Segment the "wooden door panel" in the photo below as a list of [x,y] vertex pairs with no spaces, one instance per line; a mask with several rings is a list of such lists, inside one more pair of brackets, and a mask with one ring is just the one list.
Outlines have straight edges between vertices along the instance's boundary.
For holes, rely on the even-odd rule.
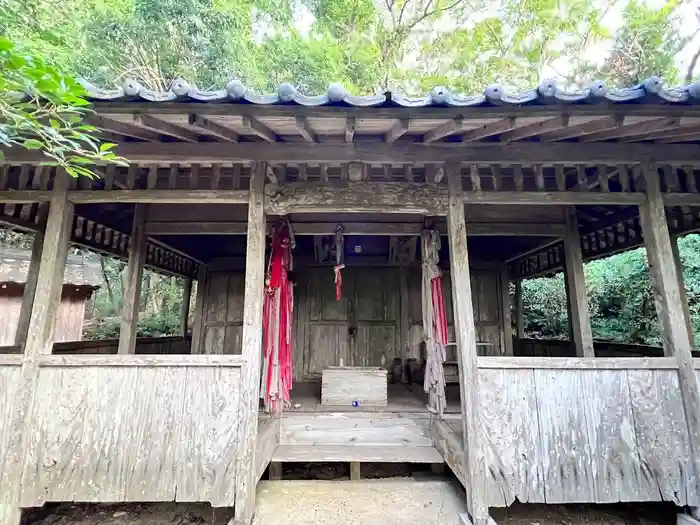
[[200,353],[211,354],[242,354],[241,338],[244,291],[244,275],[239,272],[212,272],[207,275],[206,282],[206,290],[204,298],[204,317],[199,349]]
[[[361,366],[378,367],[382,366],[389,367],[395,357],[399,356],[397,341],[397,329],[395,325],[373,325],[365,323],[358,325],[354,354],[353,366]],[[382,365],[382,358],[384,358],[384,362]]]
[[335,324],[311,324],[308,329],[308,341],[307,352],[305,356],[305,371],[307,376],[312,377],[320,375],[322,370],[330,366],[338,366],[342,358],[344,364],[348,364],[347,325],[343,325]]

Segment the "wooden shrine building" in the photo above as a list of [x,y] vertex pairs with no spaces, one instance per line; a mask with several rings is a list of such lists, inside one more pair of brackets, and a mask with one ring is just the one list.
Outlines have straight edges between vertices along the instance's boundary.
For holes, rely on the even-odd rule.
[[[128,168],[105,166],[96,180],[73,180],[40,162],[36,152],[10,148],[0,169],[1,222],[37,232],[18,336],[23,353],[0,355],[0,525],[17,525],[21,509],[53,502],[198,501],[235,509],[235,525],[249,525],[254,514],[256,485],[268,466],[274,476],[282,462],[351,461],[354,476],[363,462],[447,463],[463,483],[470,520],[480,525],[489,521],[489,508],[524,503],[673,501],[678,507],[700,507],[700,391],[676,238],[700,226],[700,84],[670,90],[655,78],[619,92],[598,83],[578,93],[564,92],[551,82],[516,96],[490,85],[481,96],[461,97],[439,87],[423,98],[409,99],[392,92],[360,98],[333,84],[324,95],[306,96],[285,83],[272,95],[255,95],[234,81],[219,91],[200,91],[178,79],[167,93],[151,92],[130,81],[117,90],[88,89],[95,113],[90,119],[130,162]],[[640,347],[614,357],[594,345],[584,282],[583,262],[640,246],[646,246],[664,349],[657,356]],[[117,354],[52,353],[61,280],[69,243],[128,260],[126,294]],[[260,410],[261,372],[271,366],[263,355],[271,228],[281,223],[293,231],[293,266],[285,276],[292,282],[293,316],[285,341],[292,347],[291,370],[279,380],[291,387],[291,402],[270,411]],[[198,281],[194,333],[170,354],[152,354],[135,338],[141,278],[144,267]],[[510,283],[565,270],[573,340],[553,358],[533,344],[522,345],[518,295],[511,305]],[[442,283],[448,336],[440,370],[426,353],[426,307],[425,283]],[[426,232],[436,232],[430,262],[422,242]],[[422,389],[426,374],[437,386],[428,397]],[[439,269],[442,279],[425,281],[427,268]]]

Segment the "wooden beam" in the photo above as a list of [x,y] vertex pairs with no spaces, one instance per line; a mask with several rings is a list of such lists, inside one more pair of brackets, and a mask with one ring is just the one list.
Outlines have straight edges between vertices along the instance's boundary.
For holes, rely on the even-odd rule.
[[671,238],[671,245],[673,258],[676,266],[676,272],[678,276],[679,283],[678,284],[681,297],[681,302],[688,333],[691,340],[691,345],[694,349],[696,347],[694,339],[692,320],[689,307],[689,302],[686,288],[682,262],[679,251],[678,242],[681,237],[680,235],[673,235]]
[[[250,193],[246,190],[174,189],[153,189],[151,190],[119,190],[107,191],[101,190],[73,191],[69,192],[69,199],[76,204],[90,204],[115,202],[124,203],[156,203],[160,204],[173,203],[185,204],[210,203],[247,204]],[[0,203],[6,192],[0,191]]]
[[191,131],[158,119],[148,114],[135,114],[133,117],[133,123],[137,126],[153,131],[160,134],[169,136],[187,142],[195,143],[199,142],[199,136]]
[[665,193],[661,195],[665,206],[669,207],[676,206],[684,206],[693,207],[700,206],[700,193]]
[[568,297],[570,316],[570,323],[577,356],[582,357],[594,357],[593,338],[588,308],[587,292],[586,290],[581,242],[575,208],[566,209],[566,233],[564,237],[564,249],[568,290]]
[[449,120],[430,130],[423,135],[423,143],[429,143],[434,142],[443,138],[461,131],[464,126],[462,118],[454,118],[456,119]]
[[[700,390],[697,377],[693,367],[692,348],[692,339],[688,329],[682,304],[683,299],[679,284],[678,268],[674,260],[666,214],[660,188],[657,168],[652,162],[643,163],[643,177],[646,184],[647,199],[640,209],[640,217],[647,254],[649,267],[665,355],[675,357],[678,364],[678,374],[682,400],[688,429],[689,441],[695,473],[700,472]],[[696,478],[693,490],[698,491]]]
[[251,196],[248,212],[248,228],[245,279],[245,290],[243,310],[242,352],[245,362],[242,372],[242,380],[240,384],[239,437],[236,469],[235,512],[234,522],[247,525],[251,523],[254,514],[256,485],[255,458],[259,403],[263,334],[263,304],[264,298],[266,230],[265,225],[264,194],[265,175],[268,168],[264,162],[257,162],[252,167],[250,190]]
[[296,125],[297,129],[306,142],[313,143],[317,142],[315,133],[313,129],[310,125],[308,121],[305,117],[296,117]]
[[[146,223],[146,231],[149,236],[194,235],[245,235],[247,231],[247,223],[243,222],[222,221],[184,222],[155,221]],[[526,236],[563,237],[565,229],[563,224],[551,223],[470,223],[468,223],[468,236]],[[405,222],[343,222],[345,235],[392,236],[416,236],[420,234],[424,227],[422,223]],[[320,236],[333,235],[337,222],[291,222],[296,235]],[[445,224],[439,223],[434,226],[445,235],[446,233]]]
[[367,211],[389,213],[407,213],[431,215],[444,215],[446,204],[446,190],[430,183],[397,183],[387,182],[377,183],[369,182],[355,183],[349,182],[341,186],[323,185],[311,185],[307,183],[293,183],[276,186],[271,185],[266,188],[266,197],[265,206],[269,213],[277,215],[308,212],[313,213],[359,213]]
[[37,212],[38,214],[38,219],[32,244],[32,249],[28,272],[24,288],[22,301],[19,318],[18,318],[14,344],[21,348],[26,342],[28,334],[31,314],[33,309],[32,307],[35,300],[41,262],[45,240],[45,236],[49,207],[49,203],[41,203]]
[[639,205],[645,197],[642,193],[625,193],[619,192],[613,193],[568,191],[558,192],[528,192],[506,191],[477,191],[475,192],[464,192],[465,203],[474,204],[498,204],[519,205],[523,204],[538,205],[613,205],[617,206],[626,205]]
[[195,128],[199,131],[204,134],[213,136],[227,142],[235,143],[239,142],[239,136],[236,132],[201,115],[197,114],[190,114],[188,117],[188,122],[190,126]]
[[563,114],[551,119],[517,128],[505,133],[501,134],[500,141],[504,143],[508,143],[520,140],[555,130],[559,130],[568,126],[570,116],[567,114]]
[[[513,144],[489,143],[439,143],[427,144],[398,141],[392,144],[380,142],[360,141],[352,144],[260,143],[225,144],[216,142],[186,143],[120,143],[115,151],[133,163],[146,164],[210,163],[239,162],[262,160],[277,163],[332,163],[337,164],[355,161],[377,164],[433,163],[454,162],[487,165],[495,164],[508,165],[520,164],[567,165],[583,164],[594,165],[638,164],[640,158],[654,158],[658,163],[697,166],[700,162],[700,145],[680,144],[553,143],[547,144],[522,142]],[[40,153],[20,148],[3,148],[7,164],[40,164],[48,159]]]
[[678,368],[678,364],[672,359],[665,357],[626,357],[622,358],[616,357],[612,358],[590,357],[584,358],[574,357],[524,356],[511,357],[493,356],[480,356],[477,361],[480,369],[533,369],[556,370],[673,370]]
[[99,129],[111,132],[124,136],[147,141],[159,142],[161,138],[158,133],[133,125],[99,116],[91,116],[86,118],[86,123],[94,126]]
[[131,238],[129,248],[129,257],[126,272],[124,296],[122,308],[121,322],[118,351],[119,354],[135,354],[136,339],[144,265],[146,257],[147,237],[144,226],[148,212],[148,205],[139,204],[135,206]]
[[462,136],[462,142],[471,142],[508,132],[514,129],[516,125],[516,119],[512,117],[508,117],[504,119],[484,125],[479,128],[467,131]]
[[392,143],[405,134],[408,130],[411,122],[407,119],[398,119],[394,124],[390,130],[385,134],[384,141],[388,143]]
[[268,142],[277,142],[276,134],[272,131],[266,126],[256,119],[252,117],[244,116],[242,120],[242,126],[247,129],[253,134],[263,139]]
[[184,278],[181,303],[180,322],[180,334],[182,337],[186,337],[188,333],[188,323],[190,308],[192,288],[192,278]]
[[467,507],[474,525],[486,525],[490,519],[486,502],[486,470],[479,400],[479,388],[477,362],[476,335],[474,321],[465,218],[460,165],[446,162],[445,167],[449,188],[449,204],[447,214],[453,309],[457,348],[462,421],[463,451],[464,472],[467,479]]
[[624,115],[615,115],[591,121],[575,126],[571,126],[566,128],[545,133],[540,136],[541,142],[549,142],[581,137],[595,133],[620,128],[624,123]]

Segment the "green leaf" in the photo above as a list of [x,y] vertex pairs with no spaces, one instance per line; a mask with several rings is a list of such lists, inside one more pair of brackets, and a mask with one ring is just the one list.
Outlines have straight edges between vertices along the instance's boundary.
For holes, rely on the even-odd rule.
[[36,139],[27,139],[23,142],[23,146],[27,149],[34,150],[38,150],[45,146],[44,145],[41,141],[40,141]]

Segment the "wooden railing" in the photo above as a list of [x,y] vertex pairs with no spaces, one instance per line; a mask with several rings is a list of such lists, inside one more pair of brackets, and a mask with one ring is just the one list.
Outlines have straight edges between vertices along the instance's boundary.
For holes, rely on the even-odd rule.
[[[536,339],[525,338],[521,339],[514,339],[514,350],[516,355],[527,356],[568,357],[576,355],[572,342],[568,340]],[[626,344],[603,341],[594,341],[594,348],[597,357],[663,357],[663,350],[661,347],[635,344]]]
[[[191,337],[184,338],[179,336],[174,337],[166,337],[144,338],[137,339],[135,351],[136,354],[147,354],[151,355],[164,354],[189,354],[191,345]],[[53,347],[52,354],[117,354],[119,339],[110,339],[108,340],[92,340],[76,341],[55,343]],[[5,346],[0,348],[0,354],[19,354],[21,349],[17,346]]]

